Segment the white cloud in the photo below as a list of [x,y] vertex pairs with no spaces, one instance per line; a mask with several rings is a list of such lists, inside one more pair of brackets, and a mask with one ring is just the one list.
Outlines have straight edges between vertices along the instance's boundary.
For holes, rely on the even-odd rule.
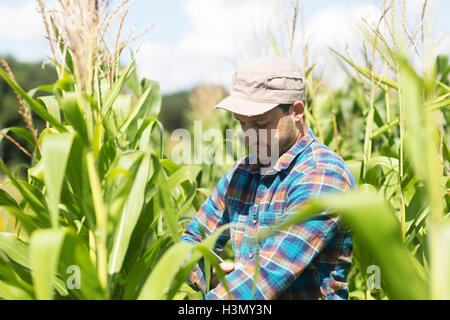
[[19,5],[13,2],[7,3],[0,3],[0,40],[13,40],[17,41],[32,40],[43,37],[44,31],[43,23],[36,7],[36,1],[29,0]]
[[37,9],[37,2],[32,0],[28,0],[19,4],[15,1],[4,3],[0,3],[0,52],[4,54],[12,54],[21,60],[30,61],[40,60],[45,58],[48,44],[44,37],[45,35],[45,28],[40,15]]
[[[168,92],[184,88],[188,88],[198,83],[207,82],[215,82],[228,86],[237,63],[261,52],[267,44],[267,28],[277,29],[274,4],[270,1],[248,0],[244,2],[235,0],[184,0],[183,7],[192,26],[177,44],[157,44],[148,42],[144,43],[138,58],[139,68],[142,75],[159,80],[163,91]],[[365,17],[372,22],[379,14],[379,9],[371,4],[362,4],[350,8],[346,6],[333,6],[319,12],[311,17],[306,25],[306,35],[311,38],[311,56],[317,64],[317,69],[322,69],[333,82],[341,83],[344,77],[343,72],[330,52],[328,46],[342,51],[347,43],[350,47],[360,47],[362,39],[359,35],[359,30],[355,24]]]
[[[232,75],[238,63],[252,56],[260,54],[268,47],[267,36],[267,29],[278,31],[275,3],[280,4],[279,0],[182,0],[181,5],[189,23],[185,30],[179,30],[182,38],[175,43],[144,42],[138,56],[138,66],[140,75],[160,81],[163,92],[169,92],[191,87],[196,84],[208,82],[218,83],[228,86]],[[363,16],[372,22],[381,12],[371,1],[366,0],[351,6],[342,3],[327,7],[306,17],[306,35],[311,39],[310,60],[317,64],[316,70],[322,71],[330,84],[340,84],[345,76],[334,55],[329,51],[328,46],[344,53],[347,45],[352,56],[360,56],[362,36],[356,24],[361,22]],[[44,53],[49,51],[48,44],[44,38],[45,32],[41,18],[36,9],[36,1],[28,0],[19,4],[14,1],[0,3],[0,52],[13,52],[21,59],[36,59],[45,57]],[[409,13],[421,12],[421,0],[407,1]],[[437,49],[441,52],[449,52],[449,38],[447,34]],[[295,54],[298,62],[302,63],[302,56]],[[440,0],[432,1],[434,8]],[[306,1],[306,10],[312,2]],[[301,31],[298,29],[297,41]]]
[[336,61],[336,57],[328,48],[332,48],[343,54],[347,55],[347,52],[353,56],[360,56],[360,51],[362,47],[362,43],[364,39],[359,26],[363,25],[363,18],[370,24],[374,23],[380,15],[380,11],[377,6],[370,4],[360,4],[353,7],[339,6],[332,6],[313,15],[309,21],[305,26],[306,30],[306,37],[310,42],[310,53],[309,58],[311,62],[316,63],[316,69],[322,73],[326,81],[332,86],[341,84],[345,77],[344,73],[339,65]]
[[188,88],[198,83],[212,82],[213,83],[224,83],[229,80],[228,75],[233,72],[233,66],[225,60],[213,55],[200,55],[193,53],[186,52],[183,47],[175,45],[159,44],[146,42],[142,46],[137,58],[140,75],[160,81],[162,92],[171,92],[182,89]]
[[142,75],[159,80],[163,91],[167,92],[190,87],[197,83],[211,82],[228,85],[239,58],[246,58],[250,44],[257,40],[257,35],[265,32],[267,25],[271,22],[273,7],[270,0],[248,0],[244,2],[233,0],[183,0],[183,8],[191,24],[190,29],[186,31],[181,40],[175,44],[160,44],[145,42],[142,47],[138,60],[139,68]]

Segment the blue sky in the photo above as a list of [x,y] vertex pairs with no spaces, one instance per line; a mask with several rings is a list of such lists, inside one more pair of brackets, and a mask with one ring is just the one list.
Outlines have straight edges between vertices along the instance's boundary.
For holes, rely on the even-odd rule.
[[[267,28],[277,34],[281,13],[275,9],[274,4],[288,3],[290,0],[137,0],[130,8],[127,28],[130,33],[133,26],[138,31],[154,24],[153,29],[133,45],[142,45],[138,58],[138,66],[140,75],[160,81],[162,89],[166,93],[194,86],[199,83],[211,82],[227,85],[237,64],[255,55],[267,54],[270,50],[267,46]],[[333,80],[343,77],[343,73],[327,48],[329,46],[341,50],[348,46],[351,53],[357,53],[360,49],[362,38],[356,25],[364,16],[373,19],[380,13],[377,7],[382,1],[377,0],[304,0],[306,34],[311,40],[311,57],[318,65],[322,73]],[[44,60],[49,52],[48,43],[43,39],[44,31],[34,0],[0,0],[0,54],[10,54],[22,60],[33,61]],[[450,0],[428,0],[432,7],[430,14],[434,23],[433,36],[443,38],[436,51],[446,53],[450,52],[450,20],[448,16],[450,9]],[[408,11],[413,15],[420,11],[421,0],[407,0]],[[301,62],[301,56],[298,52],[293,55]]]

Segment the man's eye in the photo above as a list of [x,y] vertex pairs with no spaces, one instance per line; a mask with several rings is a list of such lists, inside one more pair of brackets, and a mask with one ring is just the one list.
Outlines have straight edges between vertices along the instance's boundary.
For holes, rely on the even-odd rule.
[[256,123],[256,127],[257,126],[261,128],[265,127],[270,123]]

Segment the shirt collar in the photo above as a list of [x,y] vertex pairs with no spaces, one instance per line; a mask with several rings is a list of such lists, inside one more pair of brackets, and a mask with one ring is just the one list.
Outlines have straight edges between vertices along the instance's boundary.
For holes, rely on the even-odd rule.
[[258,164],[250,164],[250,173],[254,174],[258,173],[262,175],[270,175],[275,174],[279,172],[288,168],[294,159],[306,149],[315,139],[315,137],[311,128],[308,129],[305,135],[300,137],[291,147],[291,148],[282,155],[280,157],[274,166],[268,168],[264,168],[265,173],[261,174],[261,166]]

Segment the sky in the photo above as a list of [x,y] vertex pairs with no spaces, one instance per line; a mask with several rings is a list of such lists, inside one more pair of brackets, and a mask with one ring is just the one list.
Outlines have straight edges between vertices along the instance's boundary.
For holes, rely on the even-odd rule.
[[[162,92],[167,93],[191,88],[196,85],[207,83],[220,84],[228,87],[236,67],[245,60],[260,55],[273,54],[273,50],[268,46],[268,30],[272,31],[280,46],[279,17],[283,15],[274,6],[286,5],[289,0],[136,0],[129,10],[126,32],[139,31],[153,25],[152,29],[132,45],[133,48],[141,47],[137,59],[140,76],[160,81]],[[343,81],[345,74],[328,48],[332,47],[342,52],[358,53],[361,49],[362,35],[357,25],[362,23],[362,18],[372,21],[380,15],[379,0],[304,0],[304,33],[310,44],[310,59],[317,65],[316,72],[320,72],[329,83],[339,83]],[[34,0],[0,0],[0,54],[11,55],[23,61],[45,61],[50,53],[49,45],[44,38],[45,31]],[[429,0],[430,6],[429,17],[434,23],[432,34],[435,39],[441,39],[436,49],[437,53],[450,53],[450,0]],[[301,64],[303,60],[300,50],[302,30],[298,27],[293,58]],[[412,16],[421,12],[421,0],[406,0],[408,12]]]

